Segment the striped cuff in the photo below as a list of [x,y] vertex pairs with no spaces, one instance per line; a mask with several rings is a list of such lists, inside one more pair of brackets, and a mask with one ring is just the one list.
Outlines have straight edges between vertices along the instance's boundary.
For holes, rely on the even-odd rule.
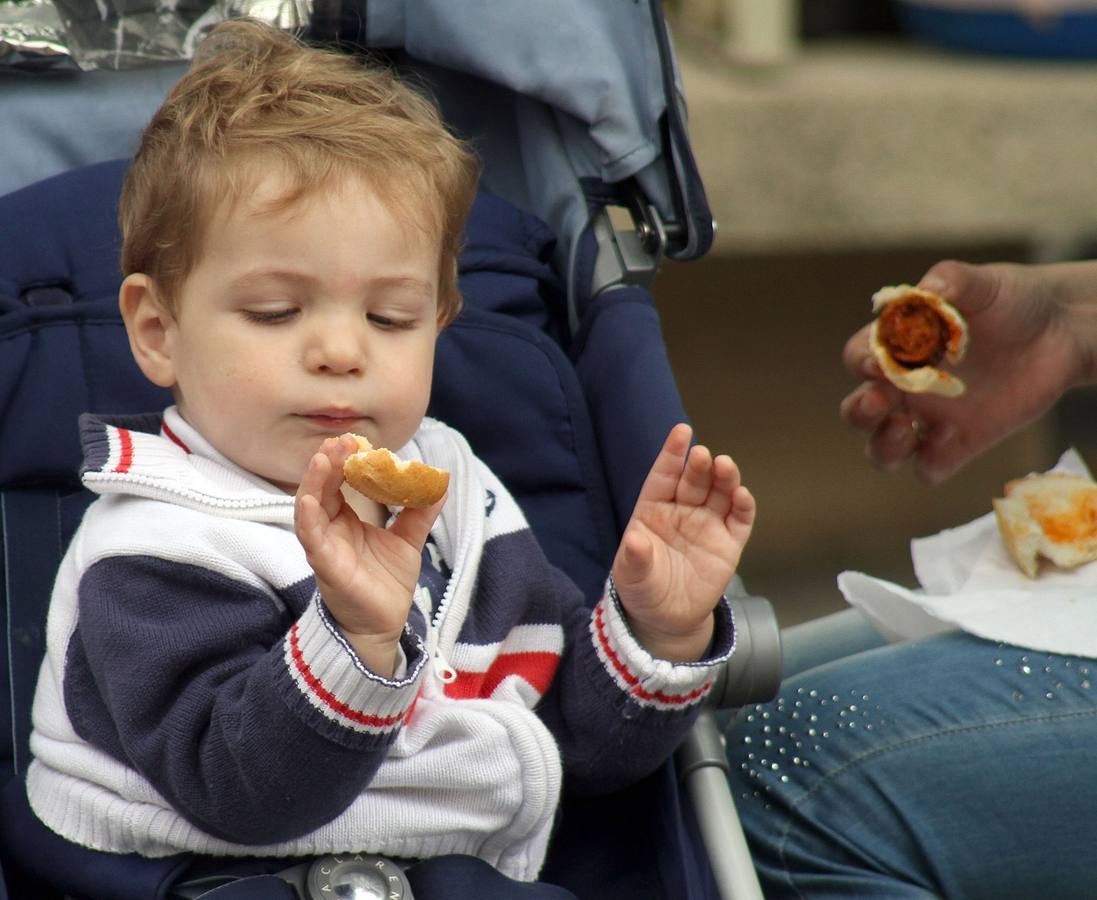
[[331,721],[357,732],[371,734],[385,734],[397,730],[406,719],[417,695],[426,654],[413,636],[405,636],[403,647],[408,662],[406,674],[400,679],[387,679],[371,671],[364,666],[330,617],[317,595],[288,633],[284,642],[286,663],[291,679],[311,706]]
[[702,701],[710,691],[717,673],[731,651],[695,663],[677,664],[654,657],[636,641],[630,630],[611,578],[608,582],[602,599],[593,610],[590,631],[597,655],[605,671],[621,690],[641,705],[665,711],[685,710]]

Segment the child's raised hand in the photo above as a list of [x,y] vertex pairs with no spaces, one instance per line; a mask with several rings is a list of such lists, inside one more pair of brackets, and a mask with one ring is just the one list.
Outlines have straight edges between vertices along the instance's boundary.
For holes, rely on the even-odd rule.
[[749,538],[755,515],[755,500],[741,482],[739,470],[728,455],[713,457],[705,446],[690,447],[692,431],[688,425],[681,424],[672,429],[646,479],[613,564],[614,581],[635,637],[654,656],[676,662],[696,661],[704,654],[713,634],[712,612],[736,570],[743,547]]
[[426,509],[404,509],[388,529],[361,521],[342,495],[344,461],[359,448],[349,435],[327,439],[312,458],[299,486],[295,506],[295,530],[317,579],[319,591],[332,617],[366,665],[383,676],[391,675],[396,657],[396,647],[406,622],[420,570],[423,546],[445,499]]

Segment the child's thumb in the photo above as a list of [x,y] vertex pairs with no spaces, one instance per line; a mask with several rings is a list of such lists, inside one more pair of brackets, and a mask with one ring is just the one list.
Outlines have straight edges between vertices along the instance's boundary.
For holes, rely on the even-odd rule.
[[638,528],[628,528],[623,536],[613,568],[614,579],[619,585],[631,585],[643,580],[648,574],[652,566],[654,557],[654,547],[650,537]]

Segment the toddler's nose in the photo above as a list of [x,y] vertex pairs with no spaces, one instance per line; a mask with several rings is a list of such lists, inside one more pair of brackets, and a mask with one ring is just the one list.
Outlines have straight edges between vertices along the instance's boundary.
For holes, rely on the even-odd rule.
[[308,351],[307,358],[308,366],[311,371],[323,374],[359,374],[363,371],[364,361],[364,351],[356,336],[348,329],[333,327],[317,335]]

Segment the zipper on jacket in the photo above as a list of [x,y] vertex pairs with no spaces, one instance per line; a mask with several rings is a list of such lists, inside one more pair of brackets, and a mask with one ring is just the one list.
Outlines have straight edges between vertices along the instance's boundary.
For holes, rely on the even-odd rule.
[[438,649],[435,648],[431,662],[435,675],[439,680],[445,684],[450,684],[457,680],[458,674]]

